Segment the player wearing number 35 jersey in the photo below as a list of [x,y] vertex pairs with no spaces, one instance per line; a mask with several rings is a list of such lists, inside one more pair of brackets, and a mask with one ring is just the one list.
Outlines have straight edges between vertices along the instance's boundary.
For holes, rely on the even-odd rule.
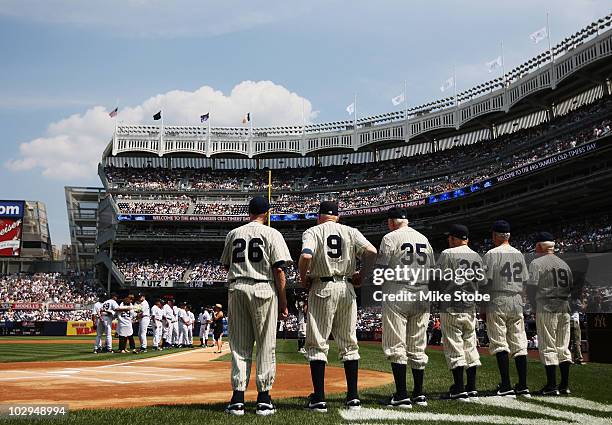
[[288,248],[280,232],[265,225],[269,211],[269,203],[264,197],[256,196],[249,203],[250,222],[229,232],[227,236],[221,262],[228,270],[229,289],[228,324],[229,340],[232,356],[232,369],[231,376],[233,397],[225,412],[236,415],[244,415],[244,392],[248,387],[254,342],[257,346],[256,369],[256,381],[258,393],[256,414],[261,415],[270,415],[276,412],[269,393],[275,379],[276,367],[275,351],[276,343],[276,327],[279,311],[283,321],[287,316],[287,303],[285,291],[285,276],[284,267],[292,262]]
[[[497,390],[497,395],[512,397],[517,395],[530,396],[527,384],[527,340],[523,315],[523,296],[524,286],[528,281],[529,275],[523,254],[510,245],[510,225],[507,221],[499,220],[492,225],[492,238],[496,247],[488,251],[483,257],[487,278],[486,289],[490,296],[486,311],[487,332],[490,342],[489,349],[492,354],[496,355],[501,381]],[[509,356],[514,357],[518,375],[518,384],[512,389],[509,373]]]
[[[359,286],[362,279],[368,275],[374,263],[377,251],[358,230],[338,223],[338,208],[337,203],[326,201],[321,203],[319,211],[318,224],[303,233],[299,270],[302,285],[309,289],[306,338],[306,356],[310,362],[314,392],[310,397],[306,407],[312,411],[327,412],[324,389],[324,377],[329,347],[328,340],[332,333],[338,346],[339,354],[344,364],[347,386],[347,408],[357,409],[361,406],[357,390],[359,353],[356,332],[357,311],[356,296],[353,285]],[[355,274],[357,257],[362,261],[361,271]]]

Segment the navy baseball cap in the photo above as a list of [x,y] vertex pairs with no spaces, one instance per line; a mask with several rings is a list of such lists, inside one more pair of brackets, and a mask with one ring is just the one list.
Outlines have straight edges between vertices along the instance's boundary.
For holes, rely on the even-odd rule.
[[249,213],[253,215],[258,215],[263,214],[269,211],[270,206],[268,200],[261,196],[256,196],[250,200],[249,205]]
[[387,211],[387,215],[388,219],[407,219],[407,213],[405,209],[397,207],[392,207]]
[[554,237],[551,233],[543,231],[541,232],[536,233],[534,239],[535,239],[535,243],[544,242],[554,242]]
[[469,236],[469,230],[467,226],[459,224],[452,224],[449,228],[448,232],[444,233],[448,236],[450,236],[463,240],[468,240]]
[[509,223],[507,221],[503,220],[498,220],[493,223],[492,227],[492,231],[498,233],[510,233],[511,228]]
[[338,209],[338,205],[336,202],[330,201],[324,201],[320,203],[319,214],[320,215],[324,214],[325,215],[329,215],[338,216],[339,214]]

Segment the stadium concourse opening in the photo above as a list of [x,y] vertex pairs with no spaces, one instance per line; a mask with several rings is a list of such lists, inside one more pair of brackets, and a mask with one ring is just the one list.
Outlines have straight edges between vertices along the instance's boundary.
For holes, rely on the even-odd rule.
[[[0,398],[3,403],[17,404],[46,402],[68,405],[70,409],[111,408],[179,404],[227,402],[227,394],[232,392],[228,378],[231,367],[230,362],[213,361],[230,351],[226,349],[220,355],[207,350],[184,351],[155,357],[127,361],[35,362],[0,363]],[[311,388],[307,378],[309,371],[307,365],[293,364],[277,364],[277,381],[274,387],[274,396],[280,398],[298,397],[307,395]],[[376,387],[390,383],[393,377],[387,373],[365,370],[360,375],[361,388]],[[327,384],[328,393],[342,392],[344,388],[344,369],[337,367],[328,367]],[[246,397],[253,400],[256,396],[255,390],[251,389]],[[1,339],[0,345],[9,342]],[[37,349],[45,349],[43,344]],[[35,345],[41,341],[32,341]],[[92,341],[82,341],[88,344]]]

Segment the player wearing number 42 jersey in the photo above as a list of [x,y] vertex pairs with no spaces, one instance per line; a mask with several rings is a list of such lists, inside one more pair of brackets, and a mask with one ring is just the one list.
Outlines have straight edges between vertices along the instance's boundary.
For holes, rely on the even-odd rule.
[[250,222],[229,232],[227,236],[221,262],[228,270],[229,290],[228,323],[230,344],[232,356],[232,368],[231,377],[233,392],[232,398],[226,410],[228,414],[243,415],[245,410],[244,395],[249,383],[253,345],[257,344],[256,373],[256,381],[258,393],[256,414],[261,415],[270,415],[276,412],[269,393],[275,379],[276,367],[275,351],[276,343],[276,329],[278,314],[284,320],[288,316],[285,289],[285,276],[284,267],[292,262],[288,248],[280,232],[265,225],[269,212],[269,202],[264,198],[258,195],[249,202]]
[[[492,227],[492,238],[496,247],[488,251],[483,257],[488,282],[486,287],[490,297],[486,310],[486,318],[487,332],[490,342],[489,349],[496,357],[501,379],[496,395],[511,397],[518,395],[531,397],[527,386],[527,340],[523,315],[523,298],[524,286],[528,281],[529,275],[523,254],[510,245],[510,224],[503,220],[497,220]],[[509,356],[514,357],[518,375],[518,384],[512,389],[509,373]]]
[[[350,409],[358,409],[361,405],[357,392],[359,354],[356,333],[357,310],[356,295],[353,286],[359,286],[363,278],[368,276],[376,258],[376,250],[358,230],[338,223],[339,215],[337,203],[325,201],[320,204],[318,224],[303,233],[299,269],[302,286],[309,289],[305,350],[310,365],[314,391],[310,396],[306,408],[316,412],[327,412],[324,389],[325,368],[329,348],[328,341],[331,333],[337,343],[340,357],[344,364],[347,386],[346,406]],[[361,271],[356,273],[356,257],[362,261]]]
[[[530,263],[529,270],[530,279],[529,284],[535,286],[536,296],[536,321],[540,358],[545,367],[547,379],[546,386],[539,392],[543,395],[549,395],[570,394],[569,385],[569,369],[572,362],[569,348],[570,332],[570,298],[572,290],[573,276],[569,265],[554,254],[554,236],[547,232],[540,232],[535,236],[537,257]],[[558,365],[561,372],[561,382],[558,389],[556,383],[556,369]]]

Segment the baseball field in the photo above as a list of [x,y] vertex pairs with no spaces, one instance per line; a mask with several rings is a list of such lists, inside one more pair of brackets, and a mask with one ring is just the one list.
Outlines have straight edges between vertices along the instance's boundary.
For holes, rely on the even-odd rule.
[[[343,409],[344,373],[332,342],[326,385],[330,410],[329,414],[317,414],[304,411],[302,405],[311,388],[308,366],[302,355],[297,353],[295,341],[279,340],[277,349],[278,375],[272,394],[280,410],[275,416],[263,418],[255,416],[253,403],[247,403],[248,413],[243,417],[229,417],[222,412],[231,393],[229,382],[230,360],[227,346],[222,354],[214,354],[212,349],[172,350],[139,354],[92,354],[92,337],[24,337],[16,338],[2,337],[0,341],[0,398],[3,405],[66,403],[71,410],[65,418],[44,419],[58,423],[81,424],[219,423],[314,424],[337,424],[442,423],[553,424],[558,423],[609,424],[612,419],[612,365],[590,363],[572,368],[570,382],[572,396],[512,400],[483,396],[497,386],[498,374],[494,358],[483,352],[478,378],[478,385],[482,395],[478,402],[460,403],[440,399],[452,382],[442,351],[435,347],[428,348],[429,362],[425,375],[425,388],[430,400],[428,408],[415,406],[412,410],[395,410],[378,405],[379,400],[391,394],[394,388],[389,366],[378,343],[361,343],[360,391],[364,407],[361,411],[349,412]],[[545,380],[543,369],[536,356],[530,355],[529,385],[533,391],[541,388]],[[9,419],[2,417],[0,423],[23,424],[27,419]],[[253,401],[256,394],[252,388],[246,399]]]

